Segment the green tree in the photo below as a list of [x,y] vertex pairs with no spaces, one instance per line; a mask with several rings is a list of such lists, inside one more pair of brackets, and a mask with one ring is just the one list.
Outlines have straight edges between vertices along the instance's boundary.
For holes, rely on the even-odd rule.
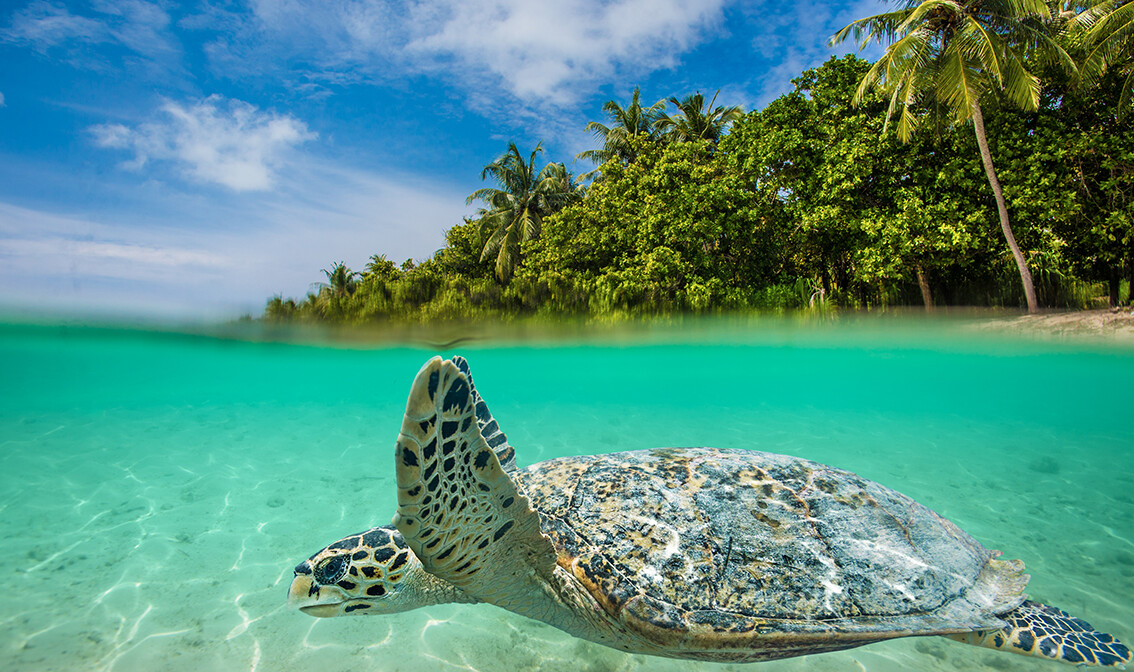
[[983,178],[975,161],[964,161],[957,151],[955,133],[946,133],[935,139],[916,138],[904,144],[891,135],[880,137],[885,103],[876,97],[851,106],[858,84],[871,65],[855,56],[832,59],[792,80],[796,89],[774,100],[763,109],[736,123],[719,147],[737,180],[758,197],[754,205],[759,217],[782,219],[776,226],[783,238],[783,274],[842,305],[867,305],[914,299],[910,289],[915,282],[927,311],[936,303],[931,285],[941,284],[968,260],[974,244],[984,239],[972,231],[987,223],[972,195]]
[[322,272],[327,279],[327,288],[334,297],[341,299],[345,298],[354,293],[358,286],[358,281],[361,275],[346,267],[345,263],[340,261],[332,265],[331,269],[323,269]]
[[363,279],[374,278],[387,282],[394,280],[400,276],[400,272],[396,264],[387,258],[385,254],[374,254],[370,258],[362,274]]
[[865,209],[862,214],[863,243],[853,253],[858,278],[865,282],[891,282],[912,277],[916,282],[926,310],[931,312],[949,288],[945,285],[948,280],[964,274],[972,256],[987,260],[988,235],[981,235],[991,222],[970,196],[979,186],[981,174],[974,162],[964,160],[955,147],[960,138],[951,134],[933,144],[928,141],[915,142],[893,150],[878,163],[893,166],[875,190],[885,199],[876,207]]
[[1029,219],[1039,222],[1057,239],[1059,258],[1065,270],[1084,280],[1108,283],[1110,305],[1118,306],[1124,266],[1126,280],[1134,279],[1134,138],[1116,103],[1125,75],[1111,69],[1089,87],[1077,87],[1048,101],[1038,114],[1003,114],[996,120],[1005,162],[1005,184],[1009,186],[1014,211],[1027,213]]
[[489,279],[493,277],[494,264],[487,259],[482,258],[486,235],[478,221],[465,217],[463,222],[452,227],[445,232],[445,247],[438,251],[436,257],[446,276],[474,279]]
[[972,122],[984,168],[996,202],[1002,232],[1016,262],[1030,313],[1039,309],[1029,267],[1012,230],[1001,184],[997,177],[985,129],[981,99],[1001,91],[1009,103],[1030,111],[1039,107],[1040,80],[1028,68],[1024,58],[1029,50],[1039,52],[1046,59],[1069,66],[1072,59],[1049,32],[1050,8],[1041,0],[902,0],[902,9],[857,20],[831,37],[832,45],[853,36],[864,47],[873,40],[890,46],[863,78],[855,98],[859,102],[870,88],[881,91],[890,100],[887,121],[898,111],[898,137],[907,141],[919,125],[918,105],[929,105],[944,111],[954,125]]
[[638,158],[632,164],[606,163],[604,179],[591,186],[586,198],[547,219],[543,237],[524,246],[528,261],[517,272],[516,280],[542,302],[543,308],[555,312],[580,312],[598,315],[652,314],[685,311],[703,312],[755,305],[754,298],[775,272],[776,261],[764,220],[752,217],[751,195],[738,188],[710,141],[660,144],[641,138],[633,140]]
[[584,130],[592,134],[603,143],[602,149],[590,150],[579,153],[576,158],[590,160],[600,165],[612,160],[628,163],[634,159],[635,153],[632,148],[632,140],[642,138],[655,138],[657,134],[656,124],[665,107],[665,100],[660,100],[647,108],[643,108],[640,101],[640,88],[635,87],[630,103],[625,108],[613,100],[605,102],[602,109],[611,125],[607,126],[597,121],[588,122]]
[[495,274],[502,283],[510,279],[521,256],[521,243],[539,238],[543,218],[582,196],[577,184],[563,164],[549,163],[537,172],[535,168],[536,157],[542,150],[540,142],[525,161],[514,143],[509,143],[508,151],[486,166],[482,172],[482,180],[491,176],[501,188],[482,188],[472,193],[465,201],[470,204],[479,199],[487,205],[478,211],[478,221],[487,234],[482,253],[482,260],[496,255]]
[[298,311],[298,307],[294,299],[289,298],[285,299],[282,295],[277,294],[269,299],[265,308],[264,319],[271,322],[284,322],[292,320],[297,316]]
[[859,217],[870,200],[871,182],[877,174],[873,161],[879,145],[875,136],[855,132],[853,126],[869,124],[869,115],[862,111],[851,113],[848,108],[853,89],[867,64],[853,57],[845,60],[832,59],[821,68],[810,70],[792,81],[797,89],[772,101],[764,109],[736,123],[719,148],[745,188],[756,196],[757,216],[773,218],[783,242],[782,275],[812,284],[817,282],[825,297],[836,287],[846,291],[851,284],[853,250],[863,244]]
[[327,319],[342,319],[347,313],[349,300],[359,286],[360,274],[346,267],[345,263],[340,261],[332,264],[331,268],[322,270],[327,282],[317,284],[319,290],[313,295],[309,295],[309,300],[316,314]]
[[717,97],[719,90],[707,106],[703,96],[699,91],[680,100],[673,96],[667,100],[677,108],[675,115],[662,112],[656,123],[656,128],[665,139],[671,142],[685,142],[706,140],[715,143],[723,136],[729,125],[744,116],[743,110],[737,106],[726,107],[722,106],[713,107]]

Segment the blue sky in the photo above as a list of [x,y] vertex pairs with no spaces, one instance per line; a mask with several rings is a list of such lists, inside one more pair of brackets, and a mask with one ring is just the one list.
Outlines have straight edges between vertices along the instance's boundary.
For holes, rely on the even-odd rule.
[[790,88],[790,78],[832,56],[826,38],[851,20],[885,10],[881,0],[776,2],[712,0],[202,0],[194,3],[153,0],[6,0],[0,4],[0,308],[203,319],[258,313],[273,293],[301,297],[331,263],[341,260],[359,270],[375,252],[399,261],[426,258],[443,245],[443,232],[475,209],[464,198],[482,185],[479,171],[513,140],[524,151],[543,140],[546,160],[563,161],[578,174],[593,167],[572,157],[596,144],[582,129],[608,99],[625,102],[638,84],[646,101],[720,89],[719,103],[758,108]]

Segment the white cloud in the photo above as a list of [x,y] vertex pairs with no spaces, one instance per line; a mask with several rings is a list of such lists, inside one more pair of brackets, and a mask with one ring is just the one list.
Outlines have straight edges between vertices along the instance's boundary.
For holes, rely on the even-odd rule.
[[724,0],[565,0],[535,3],[530,0],[424,0],[408,3],[392,0],[253,0],[253,18],[215,11],[193,17],[183,24],[219,30],[224,34],[205,47],[217,72],[251,72],[297,58],[312,65],[309,75],[320,81],[341,81],[341,77],[379,81],[421,73],[440,76],[481,99],[500,98],[493,93],[503,92],[527,105],[568,105],[588,96],[592,87],[618,74],[638,74],[675,66],[683,53],[701,41],[721,19]]
[[184,297],[203,284],[215,283],[238,267],[240,259],[234,252],[203,247],[184,234],[162,226],[133,230],[128,227],[102,224],[81,216],[62,215],[0,203],[0,301],[8,306],[75,311],[125,310],[136,315],[154,312],[169,315],[179,312],[188,315],[208,312]]
[[[161,5],[143,0],[93,0],[90,15],[75,14],[64,6],[43,0],[36,0],[14,14],[10,26],[0,32],[0,40],[29,46],[43,53],[57,47],[74,53],[81,45],[115,43],[151,59],[178,52],[178,47],[170,32],[170,16]],[[85,65],[94,66],[96,61],[87,61]]]
[[0,92],[0,107],[6,106],[5,105],[5,100],[4,96],[2,92]]
[[78,240],[61,236],[36,239],[13,239],[0,242],[0,254],[16,256],[60,256],[83,260],[88,266],[88,271],[99,275],[151,280],[172,272],[182,272],[187,268],[206,268],[232,266],[231,259],[195,250],[117,242]]
[[169,187],[151,183],[122,190],[116,185],[87,186],[124,199],[120,210],[70,214],[55,213],[50,207],[30,208],[0,203],[0,306],[184,317],[231,317],[243,312],[259,313],[267,299],[278,292],[299,298],[331,263],[340,260],[361,271],[371,254],[383,253],[393,260],[426,258],[443,245],[442,231],[458,223],[468,211],[460,189],[325,164],[309,163],[278,177],[282,187],[277,194],[246,193],[225,198],[202,199],[171,194]]
[[99,223],[85,217],[56,214],[0,203],[0,257],[9,260],[34,257],[41,272],[74,272],[89,276],[150,281],[192,269],[224,268],[236,265],[236,258],[230,253],[219,254],[194,247],[189,235],[159,229],[138,230]]
[[106,148],[132,150],[135,156],[125,167],[140,169],[152,160],[173,162],[182,172],[196,181],[220,184],[236,191],[266,190],[271,187],[274,172],[283,162],[290,148],[316,137],[303,122],[291,116],[259,111],[256,107],[239,100],[231,100],[215,95],[187,106],[169,100],[161,106],[162,119],[130,128],[120,124],[99,125],[90,128],[97,144]]
[[174,41],[169,31],[171,22],[169,14],[159,4],[137,0],[97,0],[93,5],[96,11],[103,14],[110,27],[110,33],[116,41],[132,51],[150,56],[157,56],[163,52],[177,51]]
[[677,0],[618,0],[606,3],[593,0],[564,0],[550,4],[525,0],[483,0],[476,2],[450,0],[437,3],[428,9],[436,22],[426,25],[407,45],[407,52],[421,56],[425,66],[438,67],[453,59],[466,69],[502,83],[504,88],[522,100],[569,104],[579,98],[578,86],[606,80],[621,70],[645,72],[676,66],[680,55],[701,39],[706,29],[719,21],[723,0],[684,2]]
[[36,0],[14,15],[11,26],[0,33],[5,40],[29,45],[41,51],[71,41],[94,43],[110,40],[109,32],[104,24],[96,20],[72,14],[64,7],[41,0]]
[[[753,68],[718,75],[723,81],[697,82],[695,87],[709,92],[722,87],[722,102],[758,107],[791,88],[790,78],[838,53],[854,51],[850,44],[833,51],[825,44],[832,33],[853,19],[886,10],[886,0],[857,0],[843,4],[812,0],[791,4],[727,0],[561,0],[555,3],[514,0],[252,0],[249,15],[210,9],[181,23],[211,30],[219,36],[205,47],[215,71],[223,76],[276,74],[285,77],[293,90],[311,96],[327,95],[329,89],[354,82],[400,85],[422,74],[453,86],[463,92],[465,107],[491,116],[497,123],[534,132],[548,126],[548,118],[567,119],[569,127],[586,122],[574,108],[613,83],[639,82],[658,70],[674,69],[675,79],[682,80],[681,61],[703,43],[732,31],[735,45],[749,36]],[[305,63],[304,72],[278,70],[280,64]],[[542,135],[552,141],[570,139],[560,135]]]

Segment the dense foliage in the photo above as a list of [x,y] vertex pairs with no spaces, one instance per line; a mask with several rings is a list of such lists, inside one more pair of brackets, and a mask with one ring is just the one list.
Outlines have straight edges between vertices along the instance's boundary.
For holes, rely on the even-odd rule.
[[[726,107],[706,110],[702,98],[671,99],[681,117],[691,118],[682,103],[717,117],[718,131],[689,137],[668,135],[658,107],[641,108],[637,94],[625,108],[612,102],[606,109],[611,125],[593,124],[603,148],[587,156],[604,159],[596,178],[582,191],[559,163],[535,170],[535,151],[527,162],[513,145],[507,156],[531,178],[529,186],[545,184],[536,228],[522,235],[524,219],[484,198],[491,207],[446,231],[446,246],[421,263],[406,261],[400,267],[377,253],[359,275],[336,263],[304,301],[272,297],[265,318],[362,323],[508,318],[527,315],[585,315],[599,318],[684,312],[916,305],[1026,306],[1017,265],[1000,232],[996,207],[971,127],[936,122],[925,105],[909,111],[927,117],[921,132],[904,141],[883,131],[889,99],[866,91],[852,103],[871,64],[849,55],[793,79],[794,90],[740,118]],[[999,105],[995,96],[983,101],[989,139],[1017,239],[1032,272],[1039,305],[1082,307],[1101,297],[1113,305],[1127,299],[1134,269],[1134,138],[1118,104],[1130,67],[1112,67],[1095,78],[1090,89],[1075,89],[1070,75],[1045,89],[1034,111]],[[509,244],[509,272],[502,274],[499,251]],[[519,221],[522,227],[511,237],[505,223]]]

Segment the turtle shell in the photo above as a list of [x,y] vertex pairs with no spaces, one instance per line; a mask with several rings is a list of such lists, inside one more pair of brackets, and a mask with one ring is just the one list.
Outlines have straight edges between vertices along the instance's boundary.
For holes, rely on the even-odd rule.
[[[689,629],[704,625],[709,631],[792,630],[784,623],[810,623],[810,631],[853,630],[861,623],[880,634],[960,631],[1000,623],[994,615],[1012,609],[1023,599],[1021,566],[992,560],[996,555],[949,521],[906,496],[854,474],[803,459],[755,451],[702,448],[670,448],[548,460],[523,469],[515,475],[541,517],[541,528],[557,546],[559,565],[572,571],[610,613],[632,604],[640,617],[660,628]],[[989,587],[982,577],[990,563],[1010,566],[1015,584]]]

